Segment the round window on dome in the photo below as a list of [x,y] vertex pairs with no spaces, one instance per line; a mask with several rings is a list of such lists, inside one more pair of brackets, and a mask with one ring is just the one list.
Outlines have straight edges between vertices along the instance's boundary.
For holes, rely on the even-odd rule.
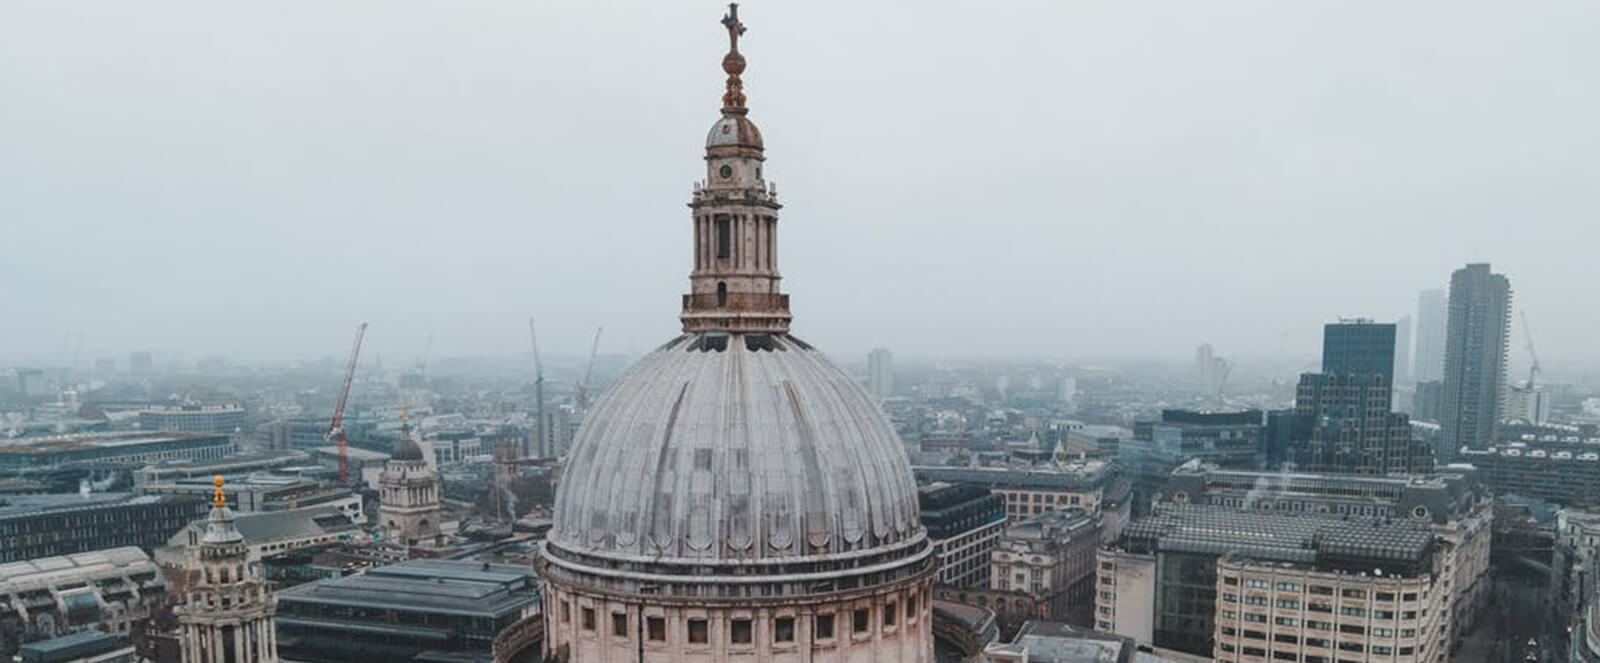
[[719,171],[720,176],[724,179],[728,179],[732,177],[733,172],[731,166],[727,165],[722,165]]

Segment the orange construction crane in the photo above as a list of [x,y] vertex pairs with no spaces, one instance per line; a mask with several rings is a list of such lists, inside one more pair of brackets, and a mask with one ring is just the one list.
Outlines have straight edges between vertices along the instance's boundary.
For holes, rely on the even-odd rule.
[[352,384],[358,358],[367,325],[364,321],[357,328],[354,343],[350,351],[343,383],[336,403],[331,426],[324,439],[331,440],[336,439],[339,463],[339,478],[341,485],[348,484],[348,463],[347,440],[343,424],[344,414]]

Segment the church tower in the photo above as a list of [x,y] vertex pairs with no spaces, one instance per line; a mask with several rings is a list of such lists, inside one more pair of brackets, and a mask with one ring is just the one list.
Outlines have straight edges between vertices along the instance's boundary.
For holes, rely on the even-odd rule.
[[780,293],[777,251],[778,204],[775,187],[763,178],[764,147],[761,134],[749,117],[741,76],[747,64],[737,45],[745,30],[734,3],[722,22],[729,34],[730,49],[721,63],[727,76],[720,117],[706,138],[707,179],[696,183],[690,205],[694,221],[694,244],[691,292],[683,297],[682,323],[684,332],[787,333],[791,319],[788,296]]
[[214,478],[214,506],[209,516],[207,530],[199,545],[193,584],[187,592],[187,603],[177,610],[180,627],[180,644],[183,663],[278,663],[274,616],[275,602],[265,582],[248,562],[248,548],[236,527],[223,492],[223,477]]
[[380,476],[380,502],[379,517],[385,539],[407,546],[434,546],[439,542],[442,511],[436,473],[430,468],[419,444],[413,439],[407,418],[401,429],[401,435]]

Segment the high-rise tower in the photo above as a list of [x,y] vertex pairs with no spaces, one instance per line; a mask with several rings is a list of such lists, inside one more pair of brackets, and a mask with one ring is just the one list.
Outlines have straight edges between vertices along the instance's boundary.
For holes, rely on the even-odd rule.
[[214,505],[198,549],[194,579],[187,592],[187,603],[177,609],[180,626],[180,646],[183,663],[278,663],[274,622],[275,601],[258,570],[250,565],[248,547],[236,527],[223,490],[223,477],[214,478]]
[[1492,442],[1500,416],[1507,366],[1511,293],[1509,281],[1504,275],[1492,273],[1489,263],[1467,264],[1452,274],[1448,305],[1442,402],[1440,412],[1443,450],[1453,456],[1462,446],[1483,446]]
[[1447,319],[1447,300],[1445,292],[1441,289],[1422,290],[1418,296],[1418,304],[1413,377],[1416,382],[1440,381],[1443,376]]
[[878,348],[871,351],[868,358],[868,390],[878,401],[882,402],[893,395],[893,355],[887,348]]
[[746,63],[738,48],[744,28],[733,5],[724,19],[731,45],[722,67],[728,76],[721,114],[706,139],[707,180],[693,190],[691,293],[683,298],[682,334],[649,353],[607,389],[585,416],[564,466],[552,514],[552,527],[540,548],[537,569],[544,583],[545,657],[569,663],[789,661],[926,663],[933,660],[932,587],[938,561],[919,517],[918,493],[903,444],[866,391],[815,348],[788,333],[791,319],[786,296],[778,292],[777,202],[763,176],[762,137],[748,118],[741,78]]

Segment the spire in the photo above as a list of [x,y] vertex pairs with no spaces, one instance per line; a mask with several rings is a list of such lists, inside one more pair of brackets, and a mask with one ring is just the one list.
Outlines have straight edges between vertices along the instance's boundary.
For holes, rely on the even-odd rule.
[[214,488],[213,495],[213,507],[206,527],[206,531],[201,540],[202,544],[232,544],[242,542],[243,538],[235,526],[233,514],[228,507],[226,495],[223,487],[224,479],[222,475],[216,475],[213,479]]
[[723,96],[723,111],[725,115],[747,113],[746,98],[742,90],[741,75],[745,69],[746,62],[743,56],[738,50],[738,41],[747,29],[738,17],[738,3],[729,3],[729,10],[721,22],[729,33],[730,49],[722,63],[723,69],[727,73],[726,90]]

